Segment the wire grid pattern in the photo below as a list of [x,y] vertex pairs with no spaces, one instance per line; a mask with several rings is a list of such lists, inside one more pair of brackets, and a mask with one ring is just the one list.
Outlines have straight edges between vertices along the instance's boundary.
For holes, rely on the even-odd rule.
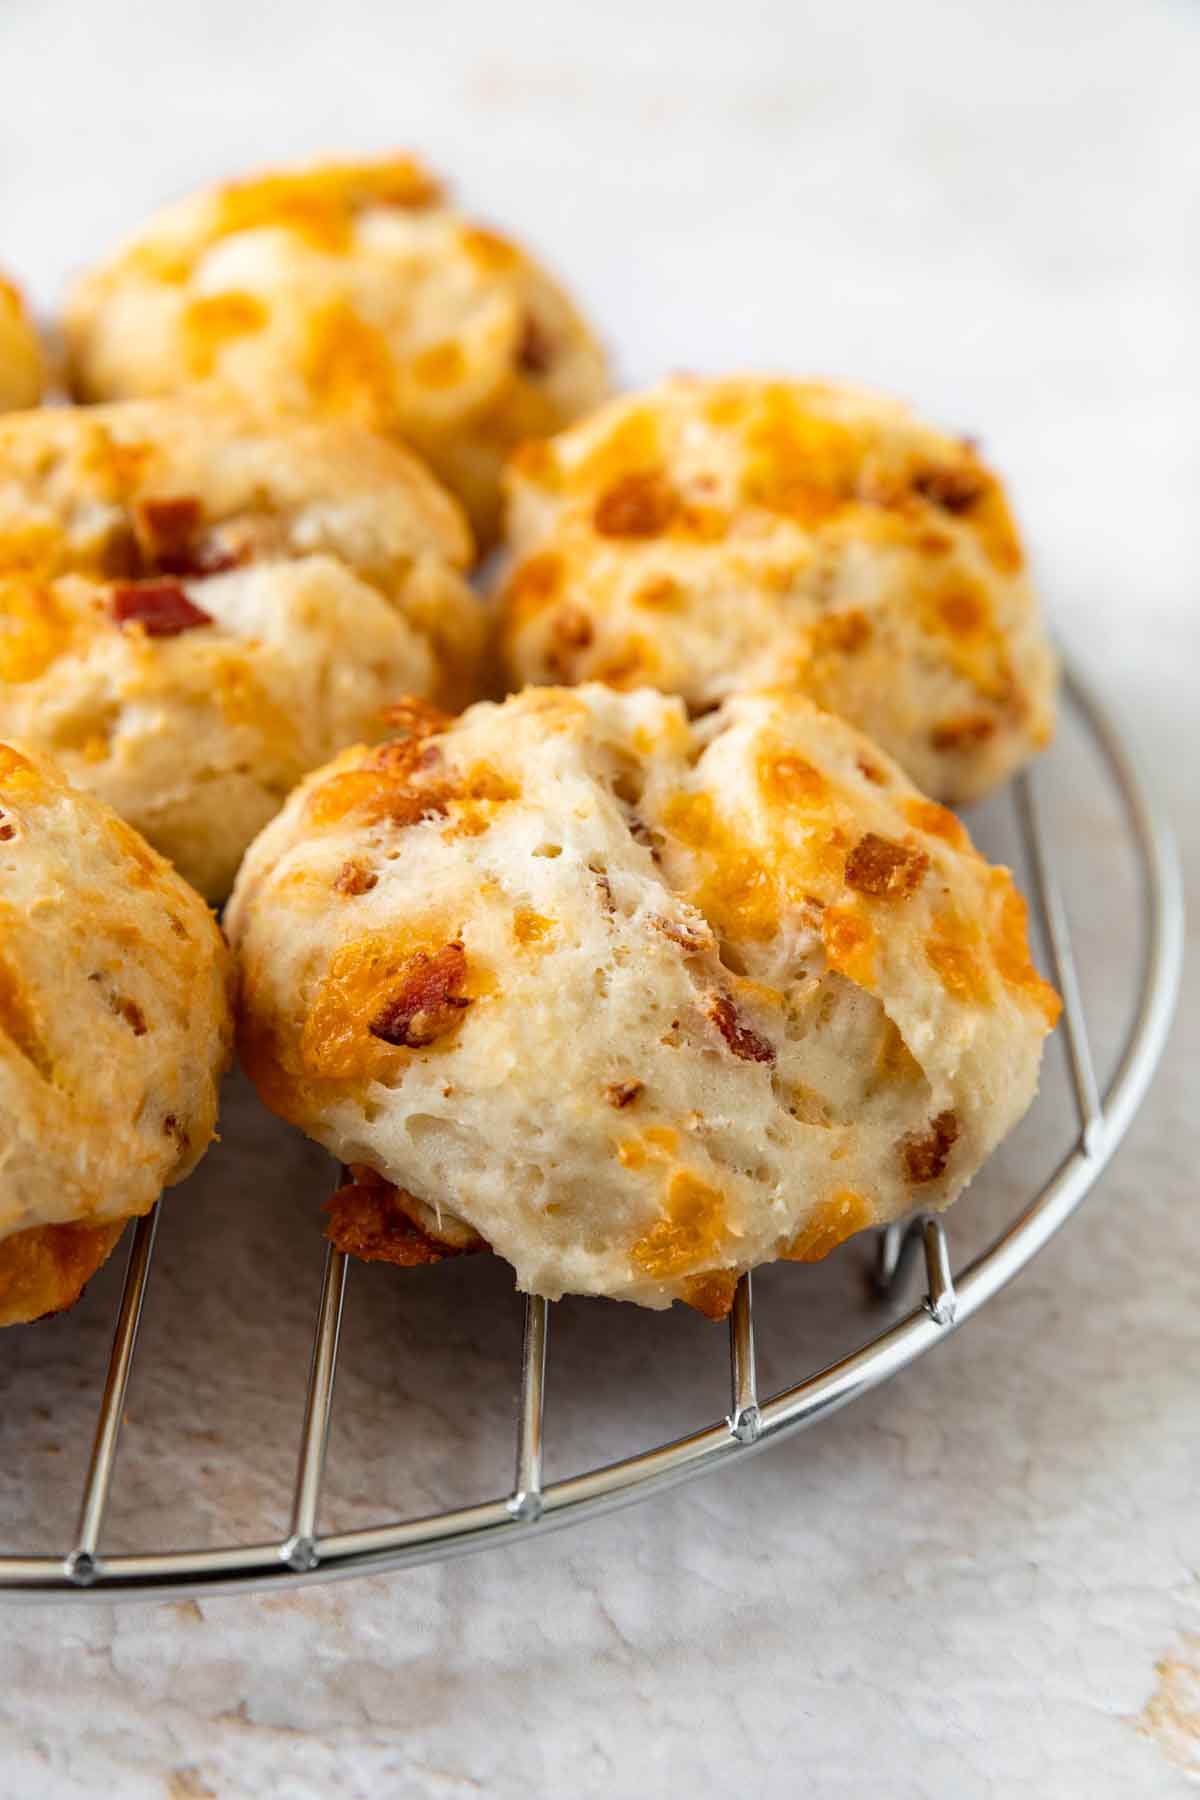
[[730,1411],[723,1420],[676,1440],[544,1486],[542,1477],[545,1385],[552,1308],[538,1296],[526,1298],[513,1486],[504,1496],[424,1517],[321,1535],[319,1512],[347,1278],[347,1257],[329,1247],[323,1273],[288,1531],[281,1541],[105,1556],[101,1544],[116,1463],[121,1424],[158,1228],[158,1209],[136,1222],[74,1542],[63,1555],[0,1555],[0,1597],[36,1599],[171,1595],[292,1585],[443,1559],[570,1523],[643,1497],[745,1455],[826,1416],[891,1376],[954,1331],[1036,1254],[1082,1200],[1128,1129],[1162,1052],[1178,985],[1183,935],[1183,899],[1170,832],[1133,755],[1088,687],[1072,673],[1067,694],[1099,751],[1120,797],[1137,860],[1142,904],[1141,967],[1135,1014],[1105,1093],[1096,1078],[1066,914],[1039,803],[1039,776],[1027,771],[1012,785],[1016,822],[1031,872],[1032,898],[1064,1005],[1063,1030],[1076,1114],[1076,1132],[1057,1170],[990,1246],[955,1275],[941,1219],[922,1213],[878,1232],[874,1283],[881,1297],[896,1292],[914,1263],[924,1261],[925,1294],[920,1305],[855,1351],[763,1401],[758,1396],[752,1278],[747,1273],[738,1284],[728,1325]]

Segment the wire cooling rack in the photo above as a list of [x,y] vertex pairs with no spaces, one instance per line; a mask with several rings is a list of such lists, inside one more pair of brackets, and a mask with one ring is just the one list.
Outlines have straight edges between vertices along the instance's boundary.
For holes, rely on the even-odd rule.
[[125,1405],[158,1230],[157,1210],[138,1222],[133,1237],[74,1541],[60,1554],[0,1555],[0,1596],[18,1598],[153,1596],[284,1586],[432,1561],[524,1538],[603,1512],[735,1461],[837,1410],[921,1356],[973,1314],[1033,1257],[1080,1203],[1129,1127],[1161,1054],[1179,982],[1184,908],[1170,832],[1134,755],[1091,689],[1074,674],[1067,683],[1068,705],[1091,742],[1120,807],[1124,845],[1133,854],[1140,893],[1140,964],[1133,1012],[1105,1092],[1097,1080],[1064,902],[1043,816],[1042,784],[1055,782],[1058,752],[1014,783],[1011,798],[1037,920],[1064,1006],[1062,1029],[1075,1109],[1058,1167],[986,1249],[956,1272],[941,1220],[925,1213],[876,1233],[873,1285],[881,1299],[898,1294],[913,1266],[923,1263],[925,1291],[921,1304],[855,1350],[767,1398],[759,1400],[751,1276],[740,1281],[728,1325],[729,1414],[705,1429],[551,1483],[543,1483],[543,1423],[552,1307],[537,1297],[526,1299],[513,1485],[501,1496],[434,1514],[323,1535],[319,1515],[347,1281],[347,1259],[330,1248],[325,1260],[288,1530],[280,1540],[107,1556],[102,1548]]

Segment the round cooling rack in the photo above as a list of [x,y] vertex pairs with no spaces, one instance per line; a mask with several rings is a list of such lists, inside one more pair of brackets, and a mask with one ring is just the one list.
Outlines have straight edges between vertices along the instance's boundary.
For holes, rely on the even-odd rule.
[[[477,1503],[348,1530],[321,1532],[319,1518],[347,1280],[346,1258],[330,1248],[324,1266],[288,1530],[279,1538],[207,1548],[107,1554],[102,1547],[127,1396],[158,1227],[157,1210],[139,1222],[134,1232],[77,1528],[69,1547],[54,1554],[0,1554],[0,1594],[15,1598],[155,1596],[289,1586],[358,1573],[376,1573],[526,1539],[650,1495],[688,1478],[729,1465],[846,1405],[946,1339],[1038,1253],[1094,1185],[1132,1121],[1163,1050],[1179,981],[1183,928],[1182,892],[1169,828],[1136,756],[1089,685],[1073,673],[1065,684],[1068,721],[1093,758],[1116,825],[1093,832],[1087,857],[1103,859],[1081,871],[1077,854],[1059,873],[1050,846],[1060,835],[1047,825],[1054,801],[1071,816],[1100,790],[1082,786],[1058,747],[995,804],[1013,809],[1002,823],[1017,848],[1049,967],[1064,1001],[1061,1038],[1072,1102],[1054,1110],[1056,1167],[1045,1181],[1012,1184],[1016,1216],[977,1254],[956,1270],[941,1220],[925,1213],[875,1233],[873,1286],[881,1302],[897,1297],[912,1270],[923,1265],[925,1290],[921,1303],[898,1320],[892,1311],[869,1341],[760,1400],[751,1277],[740,1281],[729,1323],[730,1413],[703,1429],[553,1481],[543,1481],[543,1425],[552,1307],[539,1298],[526,1299],[516,1432],[516,1474],[509,1492]],[[1103,889],[1120,855],[1132,866],[1137,898],[1132,914],[1140,942],[1128,1022],[1116,1033],[1108,1078],[1099,1081],[1085,1021],[1080,972],[1086,973],[1084,949],[1103,945],[1084,923],[1077,969],[1064,898],[1067,877],[1086,894]],[[461,1434],[472,1429],[448,1398],[441,1414]]]

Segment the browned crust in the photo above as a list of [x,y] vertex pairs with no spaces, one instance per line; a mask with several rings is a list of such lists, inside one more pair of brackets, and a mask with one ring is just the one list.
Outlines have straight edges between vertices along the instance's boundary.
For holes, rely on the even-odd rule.
[[[342,1252],[367,1262],[380,1261],[407,1268],[434,1264],[449,1258],[491,1249],[482,1239],[460,1247],[441,1241],[425,1231],[405,1209],[405,1200],[414,1205],[413,1198],[364,1165],[351,1166],[350,1179],[324,1205],[329,1218],[325,1238]],[[726,1318],[731,1308],[738,1277],[737,1271],[717,1270],[692,1276],[684,1284],[681,1297],[687,1305],[715,1322]]]
[[365,1261],[384,1261],[404,1268],[426,1265],[487,1247],[480,1243],[457,1247],[436,1239],[419,1226],[403,1207],[405,1193],[368,1168],[354,1168],[351,1181],[339,1189],[324,1206],[330,1218],[324,1235],[337,1249]]
[[0,1326],[26,1323],[64,1311],[79,1299],[86,1285],[111,1254],[128,1221],[124,1218],[95,1225],[73,1223],[31,1228],[0,1240]]

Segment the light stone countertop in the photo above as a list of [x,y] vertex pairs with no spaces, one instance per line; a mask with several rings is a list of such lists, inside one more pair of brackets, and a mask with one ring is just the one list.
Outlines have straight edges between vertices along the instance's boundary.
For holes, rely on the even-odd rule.
[[[543,248],[596,314],[632,382],[674,367],[790,366],[892,386],[947,423],[978,432],[1011,482],[1059,629],[1132,720],[1172,805],[1193,889],[1200,852],[1197,806],[1200,538],[1200,14],[1183,0],[873,4],[446,5],[100,6],[13,0],[0,11],[0,258],[49,307],[62,279],[168,194],[217,174],[306,151],[413,144],[457,176],[470,203]],[[949,1344],[849,1410],[734,1469],[602,1521],[462,1561],[287,1595],[5,1610],[0,1615],[0,1797],[95,1796],[761,1796],[771,1800],[1105,1800],[1188,1794],[1200,1779],[1200,1277],[1197,1273],[1197,985],[1193,958],[1168,1061],[1124,1150],[1068,1231]],[[268,1122],[234,1084],[223,1144],[166,1210],[117,1481],[110,1547],[259,1538],[283,1528],[321,1257],[311,1210],[329,1177],[322,1153]],[[521,1316],[501,1269],[482,1260],[402,1282],[381,1269],[352,1271],[325,1523],[350,1526],[503,1491]],[[705,1423],[725,1407],[723,1334],[700,1321],[567,1303],[555,1313],[547,1420],[550,1476]],[[120,1272],[110,1268],[72,1316],[0,1342],[0,1546],[61,1545],[71,1530]],[[1132,930],[1122,873],[1096,881],[1113,825],[1069,736],[1051,779],[1092,1018],[1103,1044],[1119,1016]],[[775,1269],[762,1278],[763,1388],[784,1384],[868,1330],[857,1249],[816,1270]],[[994,1230],[1061,1139],[1066,1093],[1056,1052],[1037,1111],[949,1223],[956,1256]],[[1003,812],[995,808],[984,841],[1005,851]]]

